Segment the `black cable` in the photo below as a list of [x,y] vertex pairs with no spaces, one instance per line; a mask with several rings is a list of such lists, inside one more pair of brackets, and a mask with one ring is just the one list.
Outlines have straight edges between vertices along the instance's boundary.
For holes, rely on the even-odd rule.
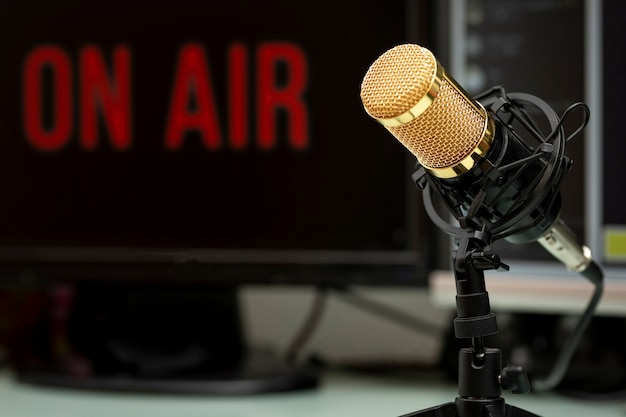
[[604,286],[602,277],[594,276],[590,281],[594,282],[595,288],[591,298],[586,308],[580,317],[575,328],[569,336],[549,374],[543,378],[537,379],[532,382],[533,389],[537,391],[550,391],[557,387],[563,379],[568,369],[572,358],[587,327],[595,313],[595,311],[602,295]]
[[286,359],[287,363],[295,363],[299,354],[308,341],[310,340],[318,326],[326,309],[326,306],[328,291],[326,287],[317,287],[310,310],[303,324],[298,331],[286,351]]
[[[374,314],[415,331],[439,337],[444,331],[435,325],[428,323],[387,305],[380,303],[357,294],[351,290],[346,288],[334,288],[336,294],[339,298],[348,303],[369,313]],[[302,349],[311,338],[317,328],[326,309],[329,288],[325,287],[318,287],[308,314],[303,324],[290,344],[286,352],[286,359],[287,363],[295,363]]]
[[437,326],[417,318],[399,310],[384,304],[362,296],[357,294],[350,290],[346,289],[340,289],[334,293],[344,301],[354,306],[371,313],[382,317],[413,330],[433,336],[441,336],[442,330]]
[[560,119],[558,126],[546,137],[546,141],[550,140],[557,134],[557,130],[563,127],[565,121],[569,114],[574,110],[578,108],[582,109],[584,113],[584,117],[583,122],[576,130],[565,139],[566,143],[570,141],[578,135],[585,128],[589,121],[590,117],[590,111],[589,107],[585,104],[581,102],[577,102],[569,106],[564,112]]

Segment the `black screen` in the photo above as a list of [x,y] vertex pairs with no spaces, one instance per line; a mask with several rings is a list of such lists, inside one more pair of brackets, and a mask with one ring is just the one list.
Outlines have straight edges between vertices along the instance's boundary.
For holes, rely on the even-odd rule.
[[411,217],[417,215],[408,203],[406,152],[364,113],[359,98],[360,80],[372,61],[383,51],[405,40],[405,10],[403,0],[385,3],[386,14],[357,2],[232,1],[224,2],[162,1],[140,2],[25,1],[3,6],[1,15],[0,136],[0,240],[6,258],[17,254],[24,259],[56,261],[53,249],[74,248],[74,252],[91,248],[194,248],[212,250],[310,250],[410,252],[409,261],[419,261]]

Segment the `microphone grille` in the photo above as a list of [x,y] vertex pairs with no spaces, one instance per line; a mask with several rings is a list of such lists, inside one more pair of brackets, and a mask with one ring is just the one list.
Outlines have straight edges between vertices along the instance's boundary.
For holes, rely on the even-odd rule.
[[422,97],[426,96],[436,74],[437,61],[430,51],[412,43],[398,46],[387,51],[373,63],[364,77],[361,88],[361,98],[366,112],[376,119],[388,119],[396,117],[410,110]]
[[404,44],[392,48],[379,57],[372,65],[365,76],[361,88],[361,98],[366,112],[382,124],[410,151],[415,155],[421,164],[435,175],[442,177],[453,177],[472,168],[478,158],[488,150],[493,136],[493,123],[482,106],[473,100],[446,72],[429,50],[413,44]]

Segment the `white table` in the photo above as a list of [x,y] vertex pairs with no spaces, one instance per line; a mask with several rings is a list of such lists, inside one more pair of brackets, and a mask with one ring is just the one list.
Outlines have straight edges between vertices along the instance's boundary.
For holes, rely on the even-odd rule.
[[[393,417],[452,401],[456,395],[456,385],[431,378],[410,377],[362,376],[352,374],[330,374],[323,377],[323,383],[317,390],[238,397],[220,397],[168,395],[119,394],[51,388],[27,385],[15,381],[7,370],[0,374],[0,417],[288,417],[319,417],[323,416],[340,417]],[[508,403],[546,417],[606,417],[626,416],[626,408],[623,402],[601,403],[578,401],[552,394],[520,396],[505,394]]]

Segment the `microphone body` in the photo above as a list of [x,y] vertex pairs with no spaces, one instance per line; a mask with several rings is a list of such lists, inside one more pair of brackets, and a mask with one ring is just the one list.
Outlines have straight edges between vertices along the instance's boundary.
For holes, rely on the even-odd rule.
[[470,170],[489,148],[494,137],[494,125],[483,107],[468,95],[445,70],[428,50],[417,45],[406,44],[391,49],[374,62],[366,74],[361,87],[361,98],[366,112],[389,130],[418,160],[435,177],[452,178]]
[[[571,160],[564,155],[565,140],[544,140],[535,144],[522,140],[520,131],[513,129],[511,114],[521,113],[516,103],[530,102],[538,105],[545,114],[558,120],[552,109],[536,97],[523,94],[509,94],[517,100],[508,100],[508,96],[491,98],[485,106],[472,98],[446,72],[430,51],[417,45],[405,44],[391,49],[379,57],[368,70],[361,85],[361,98],[366,112],[380,123],[413,154],[424,169],[427,183],[435,189],[457,218],[464,217],[486,227],[494,239],[503,238],[513,243],[538,242],[569,269],[585,274],[589,270],[594,274],[598,268],[593,261],[589,249],[577,243],[575,236],[559,217],[561,206],[559,185],[571,166]],[[531,122],[525,128],[537,137],[537,129]],[[563,130],[559,123],[549,121],[554,130]]]

